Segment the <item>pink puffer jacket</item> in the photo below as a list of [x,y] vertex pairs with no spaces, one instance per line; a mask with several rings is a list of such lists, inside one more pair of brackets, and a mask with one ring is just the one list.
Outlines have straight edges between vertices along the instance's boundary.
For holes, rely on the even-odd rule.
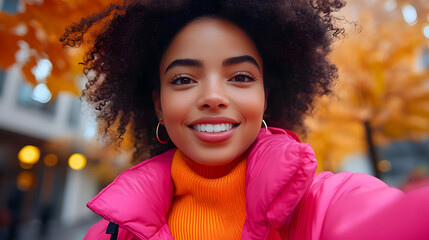
[[[249,151],[246,174],[246,205],[247,217],[243,226],[242,239],[246,240],[307,239],[360,239],[429,239],[429,187],[405,194],[398,189],[389,187],[381,181],[369,175],[347,172],[336,174],[325,172],[315,175],[317,165],[312,148],[308,145],[300,142],[297,136],[292,132],[276,128],[269,128],[269,133],[263,128]],[[84,240],[110,239],[111,235],[105,233],[109,222],[119,225],[118,239],[162,240],[173,239],[166,224],[166,216],[169,210],[173,194],[173,185],[170,174],[171,161],[175,150],[170,151],[143,162],[124,172],[113,182],[88,203],[88,208],[105,218],[91,227]],[[115,225],[109,224],[114,229]]]

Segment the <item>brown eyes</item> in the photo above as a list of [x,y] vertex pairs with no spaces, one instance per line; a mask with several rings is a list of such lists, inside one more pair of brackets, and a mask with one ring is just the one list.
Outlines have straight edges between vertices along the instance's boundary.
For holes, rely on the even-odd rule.
[[247,83],[255,81],[255,77],[254,77],[249,73],[241,73],[237,74],[228,81],[232,82],[243,83]]
[[[228,80],[229,82],[238,83],[249,83],[255,81],[256,79],[253,75],[248,72],[237,72]],[[176,75],[171,82],[172,85],[188,85],[192,84],[197,83],[196,81],[191,79],[192,78],[187,75]]]
[[176,85],[186,85],[194,83],[196,83],[195,81],[187,77],[177,77],[179,78],[175,78],[171,83],[171,84]]

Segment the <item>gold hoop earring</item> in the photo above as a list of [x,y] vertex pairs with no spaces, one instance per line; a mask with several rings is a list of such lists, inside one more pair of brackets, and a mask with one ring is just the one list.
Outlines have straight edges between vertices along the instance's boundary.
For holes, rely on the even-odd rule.
[[263,118],[262,122],[264,125],[267,132],[268,130],[268,128],[266,123]]
[[158,141],[162,144],[165,144],[169,141],[162,141],[159,137],[159,132],[158,134],[159,130],[160,122],[159,120],[157,127],[156,128],[156,136]]

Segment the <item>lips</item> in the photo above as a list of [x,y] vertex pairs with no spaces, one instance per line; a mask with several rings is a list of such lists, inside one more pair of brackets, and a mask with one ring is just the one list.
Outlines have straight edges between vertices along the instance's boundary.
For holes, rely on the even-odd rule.
[[204,142],[213,143],[217,143],[226,141],[232,137],[236,129],[239,124],[238,122],[230,118],[224,117],[204,117],[192,122],[189,126],[192,131],[196,137],[200,140]]

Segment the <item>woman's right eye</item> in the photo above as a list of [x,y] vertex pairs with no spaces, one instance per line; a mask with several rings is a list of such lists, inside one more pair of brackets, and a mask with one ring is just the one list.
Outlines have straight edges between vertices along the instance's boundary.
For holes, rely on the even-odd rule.
[[179,77],[181,76],[174,78],[171,83],[171,84],[176,85],[186,85],[196,83],[195,81],[188,77]]

